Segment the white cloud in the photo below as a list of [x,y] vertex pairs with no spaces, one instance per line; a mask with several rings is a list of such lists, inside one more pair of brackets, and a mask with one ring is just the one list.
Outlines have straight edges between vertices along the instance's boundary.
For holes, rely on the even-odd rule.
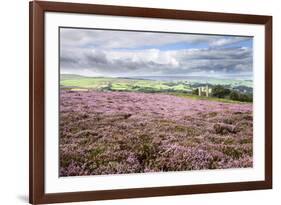
[[210,46],[214,47],[218,46],[222,46],[236,43],[243,41],[248,39],[248,37],[229,37],[227,38],[222,38],[215,40],[214,41],[210,43]]
[[206,43],[212,46],[221,46],[229,44],[238,42],[247,39],[246,37],[231,37],[212,35],[172,34],[174,35],[165,33],[145,32],[123,31],[102,30],[80,29],[61,28],[61,42],[63,46],[72,47],[76,47],[93,46],[104,49],[119,48],[130,48],[150,46],[157,46],[171,44],[180,43],[178,42],[191,44]]
[[[155,75],[187,75],[195,73],[235,73],[239,72],[252,73],[252,49],[248,47],[240,47],[225,48],[221,46],[234,44],[243,41],[248,38],[242,37],[214,36],[208,35],[172,34],[160,33],[112,31],[72,29],[61,29],[61,71],[66,73],[88,73],[91,75]],[[182,49],[169,49],[169,45],[178,43],[181,44],[188,44],[188,48]],[[199,48],[201,44],[205,44],[205,48]],[[161,49],[162,45],[167,45],[166,49]]]

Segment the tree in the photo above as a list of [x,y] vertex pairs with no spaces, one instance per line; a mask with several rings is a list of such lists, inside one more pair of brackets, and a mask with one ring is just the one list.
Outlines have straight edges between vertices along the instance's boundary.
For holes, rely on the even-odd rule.
[[239,93],[235,91],[231,91],[230,96],[229,96],[231,100],[236,100],[237,102],[240,98]]
[[223,98],[224,98],[228,95],[230,94],[230,90],[226,88],[225,88],[221,85],[217,85],[213,87],[212,93],[214,97]]
[[230,99],[232,100],[244,102],[252,102],[252,96],[250,95],[240,93],[236,91],[231,91],[230,95],[229,96]]
[[197,87],[196,89],[194,89],[192,90],[192,94],[197,95],[199,95],[199,91]]
[[239,101],[246,102],[252,102],[253,100],[252,96],[250,95],[244,94],[240,94]]

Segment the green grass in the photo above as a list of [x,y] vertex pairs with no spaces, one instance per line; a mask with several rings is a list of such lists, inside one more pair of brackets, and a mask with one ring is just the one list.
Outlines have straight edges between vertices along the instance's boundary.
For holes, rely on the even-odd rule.
[[138,80],[122,78],[115,78],[93,77],[86,77],[75,75],[61,75],[61,79],[60,83],[62,87],[67,87],[83,89],[91,89],[100,90],[105,89],[119,91],[153,91],[157,92],[166,91],[191,91],[190,86],[179,83],[179,84],[176,83],[172,85],[166,85],[165,82],[148,80]]
[[61,85],[64,86],[69,86],[83,88],[91,88],[95,89],[103,87],[109,84],[107,83],[111,81],[111,79],[103,78],[94,78],[82,77],[84,78],[77,77],[79,78],[74,78],[66,79],[62,78],[60,82]]
[[150,93],[157,92],[165,93],[181,97],[195,99],[217,101],[227,103],[241,103],[243,102],[234,101],[229,99],[223,98],[208,97],[195,95],[192,94],[192,89],[191,85],[187,84],[184,82],[172,82],[168,83],[163,81],[145,80],[139,79],[117,78],[103,77],[87,77],[83,76],[66,74],[61,74],[60,84],[62,88],[70,89],[74,91],[78,91],[97,90],[106,91],[104,90],[117,91],[140,92],[146,92]]
[[247,102],[241,102],[228,99],[224,98],[209,97],[203,96],[199,96],[186,93],[170,93],[168,94],[174,95],[179,97],[190,98],[188,99],[204,100],[214,101],[226,103],[237,103],[235,104],[239,103],[243,104]]

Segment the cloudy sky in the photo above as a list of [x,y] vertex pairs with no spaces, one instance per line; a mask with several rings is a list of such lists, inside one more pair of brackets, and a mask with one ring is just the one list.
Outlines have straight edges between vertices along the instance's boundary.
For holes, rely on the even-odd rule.
[[148,32],[122,31],[85,29],[60,28],[60,65],[61,73],[67,73],[91,76],[196,76],[225,77],[245,76],[251,78],[253,65],[252,58],[252,49],[253,39],[249,37],[230,36],[164,33]]

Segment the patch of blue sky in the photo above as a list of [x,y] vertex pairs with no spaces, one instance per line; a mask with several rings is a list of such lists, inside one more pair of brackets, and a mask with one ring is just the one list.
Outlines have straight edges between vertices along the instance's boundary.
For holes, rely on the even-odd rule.
[[127,51],[134,51],[152,49],[157,49],[161,51],[177,50],[188,49],[201,49],[208,48],[209,46],[208,44],[204,42],[200,43],[192,43],[178,42],[176,43],[160,45],[143,46],[135,47],[130,48],[129,46],[128,48],[122,47],[118,48],[114,48],[114,50]]
[[[210,44],[207,42],[198,42],[194,43],[180,42],[176,42],[176,43],[157,45],[149,45],[133,47],[126,47],[112,48],[112,50],[121,51],[138,51],[150,49],[157,49],[161,51],[167,51],[171,50],[171,51],[175,50],[190,49],[206,49],[211,48]],[[252,48],[253,46],[253,38],[248,37],[250,38],[240,41],[220,46],[215,46],[212,48],[234,48],[245,47]],[[82,45],[81,46],[81,47],[86,48],[96,48],[100,47],[100,45],[93,43]]]
[[231,44],[224,45],[223,48],[236,48],[243,47],[252,48],[253,46],[253,38],[248,38],[250,39],[247,39]]
[[88,43],[86,44],[80,45],[81,48],[95,48],[99,46],[98,44],[92,43]]

